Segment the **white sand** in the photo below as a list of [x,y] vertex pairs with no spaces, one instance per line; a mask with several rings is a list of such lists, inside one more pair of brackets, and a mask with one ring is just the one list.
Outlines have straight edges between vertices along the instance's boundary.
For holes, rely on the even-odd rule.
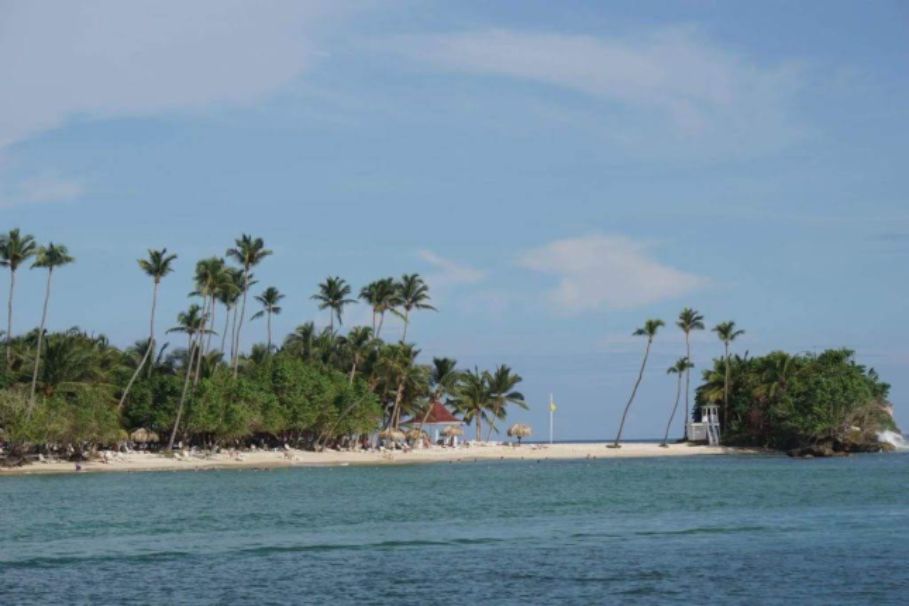
[[[617,449],[607,448],[605,443],[575,443],[569,444],[512,446],[508,445],[475,445],[456,448],[436,448],[406,452],[399,451],[369,452],[326,451],[320,453],[296,450],[282,451],[247,451],[236,454],[220,453],[212,456],[202,452],[174,458],[142,452],[108,455],[109,462],[93,461],[81,463],[83,472],[179,471],[215,469],[243,469],[320,466],[408,464],[440,462],[472,462],[482,460],[532,460],[716,455],[750,452],[746,450],[681,444],[672,444],[667,448],[662,448],[656,443],[628,443]],[[0,476],[75,472],[75,463],[62,461],[46,461],[13,468],[0,468]]]

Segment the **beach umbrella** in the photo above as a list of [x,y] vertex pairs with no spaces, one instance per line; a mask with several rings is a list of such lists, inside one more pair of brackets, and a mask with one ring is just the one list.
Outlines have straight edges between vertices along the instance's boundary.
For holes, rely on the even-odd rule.
[[137,443],[146,443],[150,441],[149,436],[151,432],[144,428],[139,428],[131,433],[129,436],[130,440]]
[[507,431],[507,435],[510,437],[516,437],[520,445],[522,438],[528,437],[532,435],[532,429],[530,425],[518,423],[511,426]]
[[404,440],[406,436],[402,431],[394,429],[386,429],[379,433],[379,437],[383,439],[388,440],[395,442],[399,442]]
[[441,430],[441,434],[446,437],[459,436],[464,436],[464,431],[462,427],[454,425],[449,425]]
[[419,440],[428,435],[425,432],[416,428],[414,428],[409,430],[406,434],[407,439],[414,441]]

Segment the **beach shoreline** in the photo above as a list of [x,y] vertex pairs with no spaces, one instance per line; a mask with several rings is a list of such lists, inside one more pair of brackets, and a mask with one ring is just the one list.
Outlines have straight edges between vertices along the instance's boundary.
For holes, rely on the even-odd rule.
[[567,460],[668,457],[714,455],[757,454],[757,450],[740,448],[712,447],[703,445],[671,444],[665,448],[656,443],[625,443],[618,449],[606,448],[606,442],[596,443],[583,443],[539,444],[516,446],[505,444],[403,451],[330,451],[317,452],[297,450],[242,451],[238,453],[224,452],[213,454],[201,451],[180,457],[169,457],[162,454],[145,452],[111,453],[107,462],[100,460],[81,462],[81,471],[77,472],[75,462],[56,460],[32,463],[22,466],[0,468],[0,477],[10,476],[88,473],[265,469],[305,467],[363,466],[453,463],[505,460]]

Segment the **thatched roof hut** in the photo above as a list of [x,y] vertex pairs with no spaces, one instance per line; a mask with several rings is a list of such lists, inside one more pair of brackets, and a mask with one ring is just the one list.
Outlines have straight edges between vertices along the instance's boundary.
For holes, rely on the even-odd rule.
[[446,437],[460,436],[464,436],[464,431],[462,427],[457,425],[449,425],[441,430],[441,434]]
[[131,433],[129,436],[130,440],[136,443],[153,443],[159,441],[159,436],[154,432],[143,428],[139,428]]
[[528,437],[532,435],[532,427],[526,424],[518,423],[508,428],[507,433],[508,437],[516,437],[518,440],[519,445],[524,437]]

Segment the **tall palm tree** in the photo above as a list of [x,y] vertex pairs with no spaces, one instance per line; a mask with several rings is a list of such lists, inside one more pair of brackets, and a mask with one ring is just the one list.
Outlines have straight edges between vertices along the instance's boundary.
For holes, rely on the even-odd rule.
[[[233,349],[233,336],[236,328],[231,329],[230,322],[233,315],[234,326],[236,322],[236,314],[232,314],[241,295],[243,288],[244,279],[242,270],[226,266],[216,292],[216,300],[225,307],[225,316],[223,332],[221,336],[220,353],[224,356],[226,342],[229,331],[231,336],[231,349]],[[233,355],[231,351],[231,360]]]
[[56,245],[52,242],[45,246],[38,247],[35,261],[31,267],[47,268],[47,278],[41,322],[38,334],[30,395],[30,408],[34,402],[43,339],[47,316],[51,285],[51,280],[54,269],[73,262],[75,259],[69,255],[65,245]]
[[[216,305],[218,293],[227,279],[225,262],[223,258],[211,257],[197,262],[195,273],[195,281],[196,289],[195,294],[202,297],[203,321],[208,325],[214,326]],[[203,353],[206,353],[210,346],[211,331],[206,333],[203,329],[203,334],[208,336],[208,343],[200,343]]]
[[461,374],[456,396],[454,401],[455,407],[462,415],[465,423],[475,422],[476,428],[476,441],[481,441],[482,420],[487,414],[492,396],[489,387],[489,373],[484,371],[482,374],[476,367],[473,371],[468,371]]
[[234,260],[243,268],[243,289],[239,320],[234,338],[233,366],[235,379],[238,372],[241,329],[245,318],[245,312],[248,292],[251,285],[251,268],[257,265],[266,257],[272,254],[272,250],[266,249],[262,238],[255,238],[243,233],[240,238],[235,240],[235,247],[228,249],[226,255]]
[[397,286],[394,278],[389,277],[374,281],[362,288],[359,294],[359,298],[371,306],[372,312],[372,325],[376,338],[380,337],[386,311],[394,313],[401,302]]
[[717,324],[712,330],[715,332],[724,345],[724,360],[723,421],[724,425],[728,423],[728,406],[730,375],[730,344],[738,337],[745,334],[745,330],[737,329],[734,320]]
[[298,326],[291,334],[285,338],[284,345],[284,350],[307,361],[312,360],[316,335],[316,330],[313,322],[308,322]]
[[499,366],[488,376],[488,384],[490,393],[489,414],[490,425],[488,429],[487,442],[491,436],[492,431],[496,429],[494,424],[496,419],[503,419],[507,416],[506,408],[508,404],[513,404],[523,409],[527,410],[527,405],[522,394],[514,389],[516,385],[522,381],[522,377],[512,372],[511,368],[504,364]]
[[409,317],[412,310],[417,309],[435,310],[437,309],[428,303],[430,299],[429,288],[423,279],[417,274],[404,274],[397,286],[398,296],[403,313],[402,317],[404,324],[401,341],[406,341],[407,330],[409,323]]
[[204,312],[198,304],[192,304],[188,310],[178,314],[178,324],[167,331],[168,333],[179,332],[187,335],[188,345],[187,356],[185,364],[185,377],[174,425],[171,434],[168,444],[168,450],[172,449],[183,413],[191,378],[193,374],[193,368],[195,359],[202,356],[200,345],[201,340],[197,340],[196,336],[205,334],[205,325]]
[[353,299],[348,298],[351,292],[351,288],[344,279],[336,276],[329,276],[323,283],[319,284],[319,291],[315,294],[310,298],[319,302],[319,310],[330,309],[330,330],[334,333],[334,320],[336,316],[340,326],[342,323],[342,315],[343,309],[346,305],[357,302]]
[[400,419],[406,393],[409,387],[411,392],[423,391],[423,384],[426,378],[422,369],[415,364],[420,351],[411,345],[403,344],[385,346],[380,363],[381,370],[386,377],[387,383],[394,386],[395,393],[388,425],[389,428],[397,429]]
[[280,314],[282,309],[278,304],[285,297],[274,287],[269,287],[254,298],[262,305],[263,309],[257,312],[252,316],[251,321],[266,315],[267,323],[267,351],[269,354],[272,350],[272,316]]
[[680,401],[681,391],[682,379],[686,372],[694,367],[687,358],[682,357],[673,365],[667,369],[667,374],[677,374],[677,392],[675,401],[666,429],[663,440],[660,445],[662,447],[668,447],[667,441],[670,429]]
[[[687,307],[680,312],[676,324],[683,332],[685,336],[686,354],[686,358],[691,362],[690,333],[696,330],[702,330],[706,327],[703,322],[703,316],[697,311]],[[690,369],[685,372],[685,401],[686,421],[684,427],[684,436],[687,440],[688,422],[690,415],[689,395],[690,391]]]
[[646,346],[644,355],[637,379],[628,402],[625,407],[618,432],[615,440],[613,444],[608,446],[614,448],[620,448],[619,444],[628,412],[633,402],[642,379],[651,348],[652,343],[660,327],[664,326],[664,322],[659,319],[648,319],[643,327],[636,330],[633,334],[635,336],[643,336],[647,338]]
[[37,246],[33,236],[21,234],[19,229],[15,228],[0,237],[0,266],[10,268],[10,288],[8,298],[8,325],[6,335],[6,362],[8,368],[12,360],[12,352],[11,345],[13,333],[12,327],[13,315],[13,306],[16,271],[21,264],[35,254]]
[[148,259],[138,259],[139,267],[153,279],[153,292],[149,326],[149,335],[148,346],[139,364],[130,379],[118,403],[118,410],[121,410],[130,390],[153,351],[155,347],[155,317],[159,287],[161,279],[173,271],[172,265],[176,258],[176,254],[167,255],[167,248],[157,250],[148,249]]

